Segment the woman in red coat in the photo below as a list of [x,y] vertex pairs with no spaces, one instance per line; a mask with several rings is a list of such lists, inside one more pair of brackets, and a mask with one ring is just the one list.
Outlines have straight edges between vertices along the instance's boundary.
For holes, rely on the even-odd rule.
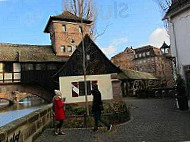
[[63,120],[65,119],[65,112],[64,108],[65,104],[62,100],[61,96],[61,92],[57,90],[55,90],[55,94],[56,94],[53,99],[54,108],[55,120],[59,121],[59,122],[56,126],[55,130],[55,134],[57,135],[59,134],[63,135],[66,133],[63,133],[61,129],[63,124]]

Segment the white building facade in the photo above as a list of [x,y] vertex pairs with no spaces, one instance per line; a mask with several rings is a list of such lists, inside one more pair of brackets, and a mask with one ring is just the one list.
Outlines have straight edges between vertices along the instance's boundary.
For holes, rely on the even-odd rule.
[[[113,64],[111,62],[103,53],[99,48],[92,40],[87,34],[82,41],[86,44],[85,45],[86,55],[90,55],[88,60],[86,60],[87,69],[86,67],[86,73],[87,89],[88,101],[92,101],[93,97],[91,93],[92,87],[94,84],[98,85],[98,89],[100,90],[102,98],[102,100],[105,100],[120,99],[121,95],[121,90],[120,86],[121,86],[120,82],[117,78],[116,75],[122,71]],[[83,61],[81,57],[82,57],[82,42],[74,52],[70,58],[59,72],[59,87],[61,92],[67,103],[74,103],[85,102],[85,87],[83,69]]]
[[[71,76],[67,77],[60,77],[59,79],[60,85],[60,89],[64,98],[66,98],[66,102],[70,103],[85,102],[85,95],[83,89],[84,91],[84,76]],[[92,101],[93,97],[91,93],[89,92],[92,90],[92,86],[93,84],[97,84],[99,89],[102,94],[102,100],[109,100],[113,99],[113,95],[112,84],[111,74],[106,74],[104,75],[91,75],[87,76],[88,100],[88,101]]]
[[190,51],[190,9],[186,11],[171,19],[170,20],[169,27],[170,35],[171,47],[172,51],[172,55],[176,57],[177,62],[180,74],[182,74],[184,77],[184,66],[186,66],[190,65],[190,59],[189,55]]
[[183,0],[182,2],[176,1],[174,0],[172,5],[170,7],[164,18],[165,19],[167,19],[169,26],[170,41],[171,45],[172,54],[175,58],[176,56],[176,70],[178,74],[179,72],[186,81],[188,88],[190,87],[190,63],[190,1],[188,0]]

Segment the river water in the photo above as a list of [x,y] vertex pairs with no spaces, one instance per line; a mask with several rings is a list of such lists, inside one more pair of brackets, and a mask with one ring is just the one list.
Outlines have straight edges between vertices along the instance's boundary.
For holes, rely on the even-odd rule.
[[0,106],[0,127],[5,125],[6,124],[10,123],[10,122],[22,117],[34,111],[39,109],[41,107],[45,105],[47,105],[47,103],[43,100],[37,97],[34,97],[30,98],[26,98],[17,104],[12,105],[10,106],[8,102],[4,102],[2,103],[1,101]]

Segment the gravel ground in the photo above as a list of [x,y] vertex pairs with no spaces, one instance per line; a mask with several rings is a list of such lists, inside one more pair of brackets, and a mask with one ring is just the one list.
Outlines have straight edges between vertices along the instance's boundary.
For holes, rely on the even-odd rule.
[[129,98],[125,98],[126,104],[130,107],[131,117],[132,117],[130,121],[126,123],[119,126],[115,126],[111,132],[107,132],[103,130],[96,132],[91,131],[93,130],[87,129],[75,129],[65,130],[66,135],[62,136],[55,136],[53,133],[53,129],[46,129],[42,134],[35,142],[168,142],[190,141],[190,112],[188,111],[183,112],[176,109],[175,99],[145,99]]

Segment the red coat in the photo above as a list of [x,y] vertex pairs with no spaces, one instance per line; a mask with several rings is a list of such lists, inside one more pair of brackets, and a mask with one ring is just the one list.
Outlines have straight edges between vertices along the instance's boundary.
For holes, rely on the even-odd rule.
[[62,101],[59,97],[58,99],[55,99],[54,102],[54,107],[55,119],[59,121],[60,120],[64,120],[65,118],[65,110],[64,109],[65,103],[63,102]]

